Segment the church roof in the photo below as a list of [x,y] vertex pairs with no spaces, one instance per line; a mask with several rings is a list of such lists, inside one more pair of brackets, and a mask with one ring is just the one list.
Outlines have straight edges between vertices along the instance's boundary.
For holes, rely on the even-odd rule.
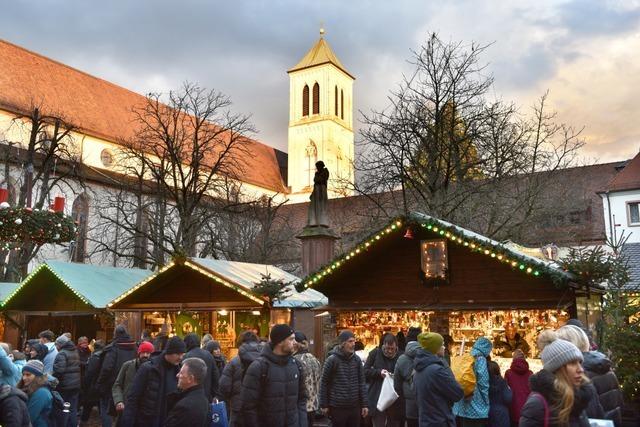
[[640,152],[634,158],[630,160],[620,172],[614,176],[607,186],[607,191],[619,191],[640,189]]
[[[138,125],[132,112],[133,106],[142,106],[146,101],[144,96],[66,65],[0,39],[0,109],[17,114],[27,114],[34,106],[41,105],[51,114],[58,114],[87,134],[116,143],[129,139],[135,135]],[[275,149],[251,138],[246,147],[248,154],[244,160],[243,181],[273,191],[286,192]]]
[[298,63],[292,68],[287,71],[289,73],[315,66],[326,64],[332,64],[338,68],[353,79],[355,79],[346,69],[342,64],[324,38],[322,36],[317,42]]

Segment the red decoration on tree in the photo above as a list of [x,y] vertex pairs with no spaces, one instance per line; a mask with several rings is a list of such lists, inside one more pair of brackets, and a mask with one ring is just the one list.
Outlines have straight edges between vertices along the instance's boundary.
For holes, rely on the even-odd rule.
[[4,188],[0,188],[0,203],[7,202],[9,194],[8,193],[8,189]]
[[53,208],[54,212],[64,212],[65,198],[60,196],[56,196],[54,201]]

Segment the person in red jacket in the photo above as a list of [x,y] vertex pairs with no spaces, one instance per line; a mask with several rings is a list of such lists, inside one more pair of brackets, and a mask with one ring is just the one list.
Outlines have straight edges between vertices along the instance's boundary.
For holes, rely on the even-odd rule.
[[532,373],[522,351],[515,350],[511,366],[505,373],[505,379],[512,391],[513,396],[510,407],[510,416],[512,426],[517,426],[520,419],[521,410],[525,403],[530,392],[529,379]]

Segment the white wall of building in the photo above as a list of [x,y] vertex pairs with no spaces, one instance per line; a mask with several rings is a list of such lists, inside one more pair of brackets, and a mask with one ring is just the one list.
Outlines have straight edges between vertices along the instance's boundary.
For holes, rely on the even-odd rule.
[[617,243],[623,236],[628,237],[627,243],[640,243],[640,225],[634,225],[630,224],[629,209],[629,203],[640,202],[640,190],[632,190],[628,191],[621,191],[601,194],[603,199],[605,226],[608,239]]

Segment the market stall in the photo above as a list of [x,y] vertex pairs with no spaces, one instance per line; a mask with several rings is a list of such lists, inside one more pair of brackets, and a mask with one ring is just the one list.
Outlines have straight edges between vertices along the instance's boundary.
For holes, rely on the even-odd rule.
[[[293,286],[300,279],[274,266],[210,259],[190,258],[173,261],[112,301],[108,307],[116,313],[116,322],[127,324],[130,330],[139,335],[145,328],[154,336],[161,333],[182,336],[192,332],[199,335],[210,334],[218,341],[227,357],[233,357],[237,351],[237,338],[243,331],[252,330],[261,337],[267,337],[270,326],[276,323],[293,323],[296,309],[305,309],[327,303],[326,298],[318,291],[310,290],[298,293]],[[281,280],[288,285],[288,297],[270,304],[262,297],[251,290],[267,275],[275,280]]]
[[377,345],[383,332],[405,333],[410,326],[418,326],[450,336],[452,353],[459,350],[463,342],[467,352],[479,336],[489,337],[495,344],[494,358],[503,358],[502,367],[510,361],[514,348],[528,348],[527,355],[534,359],[539,355],[534,342],[543,329],[560,327],[571,317],[580,316],[586,325],[593,326],[600,313],[601,289],[581,289],[572,280],[572,276],[551,261],[534,257],[468,230],[423,214],[415,214],[393,220],[348,251],[337,257],[317,271],[303,279],[304,286],[320,291],[329,298],[329,305],[321,309],[327,314],[322,316],[316,337],[323,342],[317,353],[321,358],[333,344],[338,330],[346,328],[353,329],[358,339],[370,347]]

